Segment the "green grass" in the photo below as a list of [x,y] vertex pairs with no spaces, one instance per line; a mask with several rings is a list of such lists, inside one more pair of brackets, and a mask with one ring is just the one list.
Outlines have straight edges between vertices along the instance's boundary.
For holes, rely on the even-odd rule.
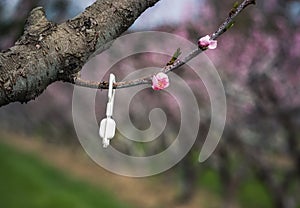
[[198,183],[199,187],[203,188],[209,191],[218,195],[220,195],[221,194],[223,189],[220,177],[218,173],[214,170],[208,168],[204,170],[203,170],[198,180]]
[[46,165],[36,157],[32,155],[21,153],[14,149],[6,145],[0,143],[0,207],[7,208],[73,208],[126,208],[130,207],[125,205],[124,205],[119,201],[110,193],[104,190],[74,179],[50,166]]
[[[274,207],[273,200],[265,185],[255,177],[249,177],[244,181],[237,187],[238,191],[236,197],[236,199],[241,207],[246,208],[253,208],[251,207],[260,208],[270,208]],[[209,191],[213,194],[215,194],[221,197],[226,190],[223,186],[220,176],[218,172],[210,168],[202,169],[202,172],[198,180],[199,187],[203,188]]]
[[274,207],[273,201],[271,196],[264,185],[259,181],[255,179],[249,179],[243,183],[239,192],[239,201],[243,208],[250,208],[254,207],[259,208],[270,208]]

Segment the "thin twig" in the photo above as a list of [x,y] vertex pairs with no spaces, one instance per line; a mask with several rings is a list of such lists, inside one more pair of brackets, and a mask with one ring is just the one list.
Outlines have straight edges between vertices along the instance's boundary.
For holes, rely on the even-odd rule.
[[[226,19],[214,33],[210,36],[212,40],[215,40],[230,28],[233,23],[233,19],[243,10],[249,5],[257,3],[254,1],[256,0],[244,0],[238,7],[231,10],[228,17]],[[207,49],[198,48],[196,49],[195,49],[191,52],[185,57],[181,60],[179,60],[175,61],[172,65],[168,65],[162,68],[161,72],[167,73],[171,71],[180,67]],[[151,81],[152,77],[156,74],[150,74],[150,75],[140,78],[129,81],[119,82],[114,83],[114,88],[118,89],[121,88],[125,88],[143,84],[151,84]],[[104,81],[102,82],[98,82],[86,80],[82,79],[80,76],[76,76],[75,75],[74,80],[75,85],[91,88],[98,89],[108,89],[108,82]]]

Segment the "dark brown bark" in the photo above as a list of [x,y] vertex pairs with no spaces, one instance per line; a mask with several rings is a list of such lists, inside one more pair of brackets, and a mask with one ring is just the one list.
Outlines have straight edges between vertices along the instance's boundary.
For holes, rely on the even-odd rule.
[[33,10],[28,18],[24,29],[24,33],[14,46],[7,50],[0,53],[0,106],[18,101],[23,103],[31,100],[37,97],[45,90],[47,86],[56,81],[68,81],[72,80],[73,75],[80,71],[82,67],[95,52],[99,53],[108,47],[109,43],[118,37],[127,30],[143,11],[152,6],[160,0],[122,0],[114,1],[98,0],[81,14],[73,19],[58,25],[47,20],[45,16],[44,10],[40,7]]

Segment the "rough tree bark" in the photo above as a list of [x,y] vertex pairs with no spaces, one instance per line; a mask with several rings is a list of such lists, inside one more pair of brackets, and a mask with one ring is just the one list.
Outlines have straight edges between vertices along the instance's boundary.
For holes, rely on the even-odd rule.
[[24,29],[24,33],[13,47],[0,53],[0,106],[18,101],[22,103],[30,101],[38,96],[52,83],[56,81],[65,81],[72,82],[73,78],[76,74],[95,52],[100,52],[106,49],[110,42],[118,37],[130,27],[143,11],[152,6],[160,0],[120,0],[116,1],[102,0],[98,0],[78,16],[59,25],[47,20],[44,10],[40,7],[33,10],[30,14]]

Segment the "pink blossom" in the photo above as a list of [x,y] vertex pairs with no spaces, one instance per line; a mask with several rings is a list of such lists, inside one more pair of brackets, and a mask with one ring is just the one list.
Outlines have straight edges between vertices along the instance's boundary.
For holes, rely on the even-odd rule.
[[152,81],[152,88],[155,90],[161,90],[169,86],[169,79],[167,75],[165,73],[159,72],[159,73],[153,76]]
[[215,40],[211,40],[209,35],[207,35],[199,39],[198,44],[198,45],[201,49],[206,48],[211,49],[215,49],[217,46],[217,41]]

